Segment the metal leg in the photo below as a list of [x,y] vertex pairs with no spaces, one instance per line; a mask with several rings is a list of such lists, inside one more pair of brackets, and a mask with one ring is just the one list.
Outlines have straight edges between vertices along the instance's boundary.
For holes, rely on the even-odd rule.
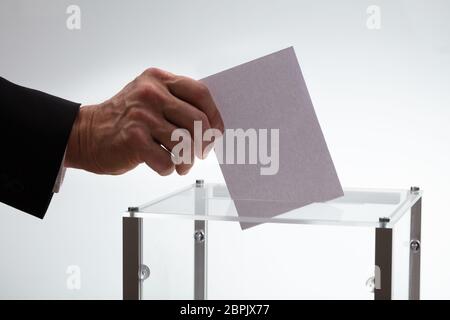
[[[207,221],[203,220],[195,220],[194,225],[194,300],[205,300],[207,297],[207,228]],[[206,201],[205,190],[203,187],[203,180],[196,180],[195,199],[195,211],[197,215],[206,215]]]
[[195,221],[195,228],[194,239],[195,243],[194,252],[194,300],[205,300],[207,296],[206,283],[207,283],[206,274],[207,270],[206,261],[206,225],[205,221]]
[[376,273],[374,296],[375,300],[392,300],[392,236],[393,232],[391,228],[385,228],[383,224],[390,221],[382,221],[380,218],[380,222],[383,222],[381,227],[376,228],[375,241],[375,264],[377,272]]
[[140,275],[142,262],[142,218],[128,217],[123,217],[123,300],[137,300],[141,299],[142,285],[143,280],[140,279]]
[[422,198],[420,198],[414,205],[411,209],[411,216],[410,239],[410,249],[409,266],[410,264],[409,273],[409,300],[420,300],[420,265],[421,233],[421,210]]

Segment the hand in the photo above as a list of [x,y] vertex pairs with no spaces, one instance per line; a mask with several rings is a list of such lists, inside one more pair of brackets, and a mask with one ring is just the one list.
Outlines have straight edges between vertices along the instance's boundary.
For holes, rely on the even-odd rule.
[[218,129],[223,133],[224,127],[222,119],[208,89],[204,84],[189,78],[172,74],[168,72],[154,68],[150,68],[145,71],[133,81],[127,85],[115,96],[101,104],[82,107],[72,129],[67,148],[64,166],[82,169],[99,174],[122,174],[134,168],[141,163],[145,163],[154,170],[161,175],[167,175],[176,170],[179,175],[187,174],[193,164],[194,155],[203,159],[203,151],[208,146],[203,143],[201,148],[192,148],[191,162],[175,165],[169,152],[178,141],[171,141],[171,133],[178,128],[188,129],[191,137],[194,137],[194,121],[201,121],[203,132],[210,128]]

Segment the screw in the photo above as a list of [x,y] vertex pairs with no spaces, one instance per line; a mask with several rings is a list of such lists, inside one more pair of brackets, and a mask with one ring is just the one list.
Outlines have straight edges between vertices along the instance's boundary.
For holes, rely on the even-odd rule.
[[195,230],[194,237],[195,241],[198,243],[204,242],[205,238],[205,235],[203,230],[197,230],[196,232]]
[[416,253],[420,251],[420,241],[418,240],[411,240],[410,244],[410,248],[412,251]]
[[410,192],[413,193],[418,193],[420,189],[418,186],[411,186],[410,188]]
[[204,183],[204,180],[202,179],[197,179],[195,183],[196,187],[203,187]]
[[373,276],[368,279],[367,280],[365,284],[366,286],[366,287],[370,290],[368,291],[373,293],[375,290],[375,277]]
[[144,264],[141,264],[139,270],[139,274],[138,276],[140,281],[146,280],[150,275],[150,270],[148,266]]

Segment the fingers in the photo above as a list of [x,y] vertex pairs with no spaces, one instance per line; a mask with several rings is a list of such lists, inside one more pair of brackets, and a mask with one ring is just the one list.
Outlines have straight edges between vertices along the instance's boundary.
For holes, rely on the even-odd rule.
[[[195,144],[193,149],[196,156],[202,159],[206,157],[205,150],[208,146],[208,142],[202,139],[206,130],[210,129],[211,127],[209,120],[205,113],[186,102],[182,101],[175,97],[170,104],[164,109],[164,116],[172,123],[181,128],[187,129]],[[198,137],[194,136],[197,134],[201,136]]]
[[165,176],[170,174],[175,170],[175,165],[172,160],[170,153],[163,149],[158,143],[154,141],[149,136],[149,141],[147,145],[141,150],[141,156],[142,162],[144,162],[151,168],[159,174]]
[[[152,139],[151,146],[145,149],[144,161],[152,168],[161,174],[171,173],[175,169],[180,174],[186,174],[193,165],[195,155],[200,158],[205,158],[204,151],[209,151],[211,147],[211,141],[203,141],[204,134],[209,129],[216,129],[223,133],[224,129],[223,121],[210,93],[207,87],[202,83],[189,78],[180,76],[155,68],[149,68],[135,82],[138,86],[136,92],[137,101],[141,102],[142,112],[135,112],[139,116],[134,120],[146,124]],[[142,113],[150,113],[142,117]],[[202,134],[197,138],[195,134]],[[168,161],[172,161],[169,167]]]
[[207,117],[212,128],[218,129],[223,133],[224,127],[223,121],[215,103],[206,85],[200,82],[187,77],[179,76],[175,76],[172,80],[166,81],[169,91],[178,98],[185,101],[202,111]]
[[186,130],[180,129],[173,124],[162,119],[163,123],[158,127],[151,131],[151,134],[155,142],[162,145],[167,150],[163,150],[171,156],[171,161],[175,164],[175,168],[178,174],[183,175],[188,173],[194,163],[194,153],[193,142],[190,133]]

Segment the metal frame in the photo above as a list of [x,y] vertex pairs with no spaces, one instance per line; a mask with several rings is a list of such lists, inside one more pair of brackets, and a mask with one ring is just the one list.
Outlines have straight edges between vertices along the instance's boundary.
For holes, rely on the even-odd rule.
[[[392,300],[392,251],[393,229],[386,226],[390,222],[389,218],[379,218],[380,227],[376,228],[375,233],[375,279],[374,296],[375,300]],[[410,227],[410,244],[409,267],[409,300],[420,300],[420,262],[421,240],[421,214],[422,198],[421,196],[411,208]],[[411,187],[410,192],[414,194],[418,193],[420,189],[417,187]]]
[[[140,300],[142,295],[142,282],[146,279],[140,276],[142,263],[142,218],[133,217],[131,213],[130,217],[123,217],[123,293],[123,300]],[[136,211],[137,208],[130,208],[128,212],[132,213]]]
[[[142,219],[133,215],[140,210],[136,207],[130,207],[128,210],[130,217],[123,217],[122,223],[123,245],[123,300],[139,300],[142,298],[143,286],[143,282],[149,277],[150,271],[148,267],[143,264],[143,240]],[[194,300],[203,300],[207,298],[207,221],[203,220],[194,220],[194,227]],[[197,180],[195,191],[195,210],[197,215],[206,215],[207,198],[203,180]]]
[[[207,220],[195,220],[194,225],[194,300],[203,300],[207,299],[207,243],[208,239],[207,234]],[[196,180],[195,197],[195,211],[197,215],[206,215],[207,211],[207,203],[203,180]]]
[[[142,263],[143,251],[142,234],[142,218],[135,217],[134,213],[139,211],[137,207],[129,207],[130,217],[123,217],[123,300],[138,300],[142,299],[143,281],[149,277],[150,269]],[[389,225],[391,219],[382,216],[379,220],[380,224],[375,230],[375,257],[374,300],[392,300],[392,259],[393,229]],[[420,300],[420,268],[421,234],[421,218],[422,196],[416,202],[411,208],[410,238],[409,273],[409,300]],[[207,300],[207,249],[208,235],[207,230],[208,226],[206,220],[194,220],[194,300]],[[197,215],[207,215],[207,198],[203,180],[197,180],[195,186],[195,211]],[[418,194],[419,187],[411,187],[411,193]]]
[[422,197],[420,197],[411,209],[410,241],[409,282],[409,300],[420,300],[420,275],[421,243],[421,217]]
[[392,240],[393,236],[392,229],[384,226],[386,222],[380,221],[381,226],[375,230],[375,281],[374,296],[375,300],[390,300],[392,296]]

